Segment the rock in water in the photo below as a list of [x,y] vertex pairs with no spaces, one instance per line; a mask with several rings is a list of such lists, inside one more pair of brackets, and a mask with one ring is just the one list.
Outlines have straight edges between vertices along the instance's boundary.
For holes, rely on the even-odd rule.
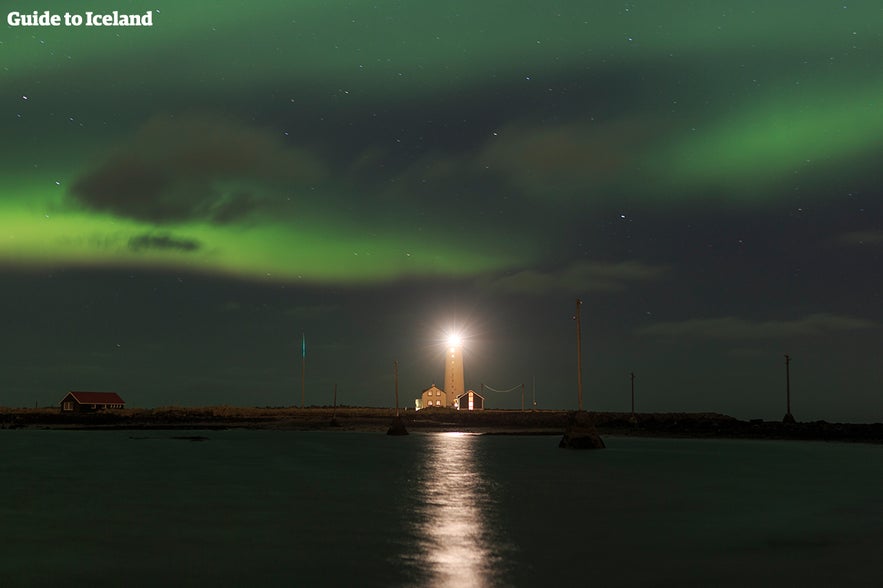
[[570,414],[565,432],[559,444],[559,448],[582,449],[601,449],[606,447],[602,439],[595,428],[593,423],[588,413],[584,411],[576,411]]
[[404,423],[400,416],[396,416],[393,420],[387,432],[387,435],[408,435],[408,431],[405,427]]

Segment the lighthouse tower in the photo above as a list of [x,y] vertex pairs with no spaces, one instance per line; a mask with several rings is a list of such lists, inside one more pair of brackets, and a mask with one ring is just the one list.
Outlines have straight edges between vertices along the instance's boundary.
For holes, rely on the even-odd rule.
[[458,335],[453,335],[448,338],[448,343],[446,354],[444,386],[444,390],[446,398],[447,406],[454,408],[457,398],[465,392],[464,379],[464,373],[462,351],[462,340]]

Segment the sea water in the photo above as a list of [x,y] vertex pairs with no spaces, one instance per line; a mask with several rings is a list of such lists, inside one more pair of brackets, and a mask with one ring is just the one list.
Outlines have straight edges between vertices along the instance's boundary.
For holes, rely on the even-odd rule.
[[879,586],[883,580],[883,446],[808,442],[605,438],[608,448],[600,451],[560,450],[557,437],[432,433],[393,437],[375,433],[230,430],[189,432],[0,430],[0,586],[457,586]]

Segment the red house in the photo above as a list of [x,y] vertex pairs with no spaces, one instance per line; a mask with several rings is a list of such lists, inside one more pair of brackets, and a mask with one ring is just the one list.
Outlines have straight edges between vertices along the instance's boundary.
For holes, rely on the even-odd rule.
[[105,392],[96,392],[70,391],[61,402],[61,408],[62,412],[87,412],[104,410],[109,409],[120,409],[125,407],[125,403],[119,395],[115,393]]
[[458,397],[456,406],[460,410],[484,410],[484,397],[473,390],[470,389]]

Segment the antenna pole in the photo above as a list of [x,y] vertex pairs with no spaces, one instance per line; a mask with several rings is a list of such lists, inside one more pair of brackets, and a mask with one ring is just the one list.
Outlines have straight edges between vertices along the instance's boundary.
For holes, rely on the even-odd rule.
[[631,411],[632,419],[635,420],[635,402],[634,387],[635,375],[632,371],[630,375],[631,381]]
[[302,333],[302,367],[301,390],[301,408],[304,408],[305,394],[305,334]]
[[791,360],[790,356],[786,354],[785,356],[786,374],[786,414],[791,414],[790,405],[790,360]]
[[395,392],[395,399],[396,413],[396,417],[399,417],[399,412],[398,389],[398,363],[396,359],[394,362],[394,370]]
[[580,299],[576,299],[576,312],[575,316],[576,326],[577,350],[577,375],[578,397],[578,410],[582,412],[582,376],[581,353],[581,328],[580,309],[582,302]]

